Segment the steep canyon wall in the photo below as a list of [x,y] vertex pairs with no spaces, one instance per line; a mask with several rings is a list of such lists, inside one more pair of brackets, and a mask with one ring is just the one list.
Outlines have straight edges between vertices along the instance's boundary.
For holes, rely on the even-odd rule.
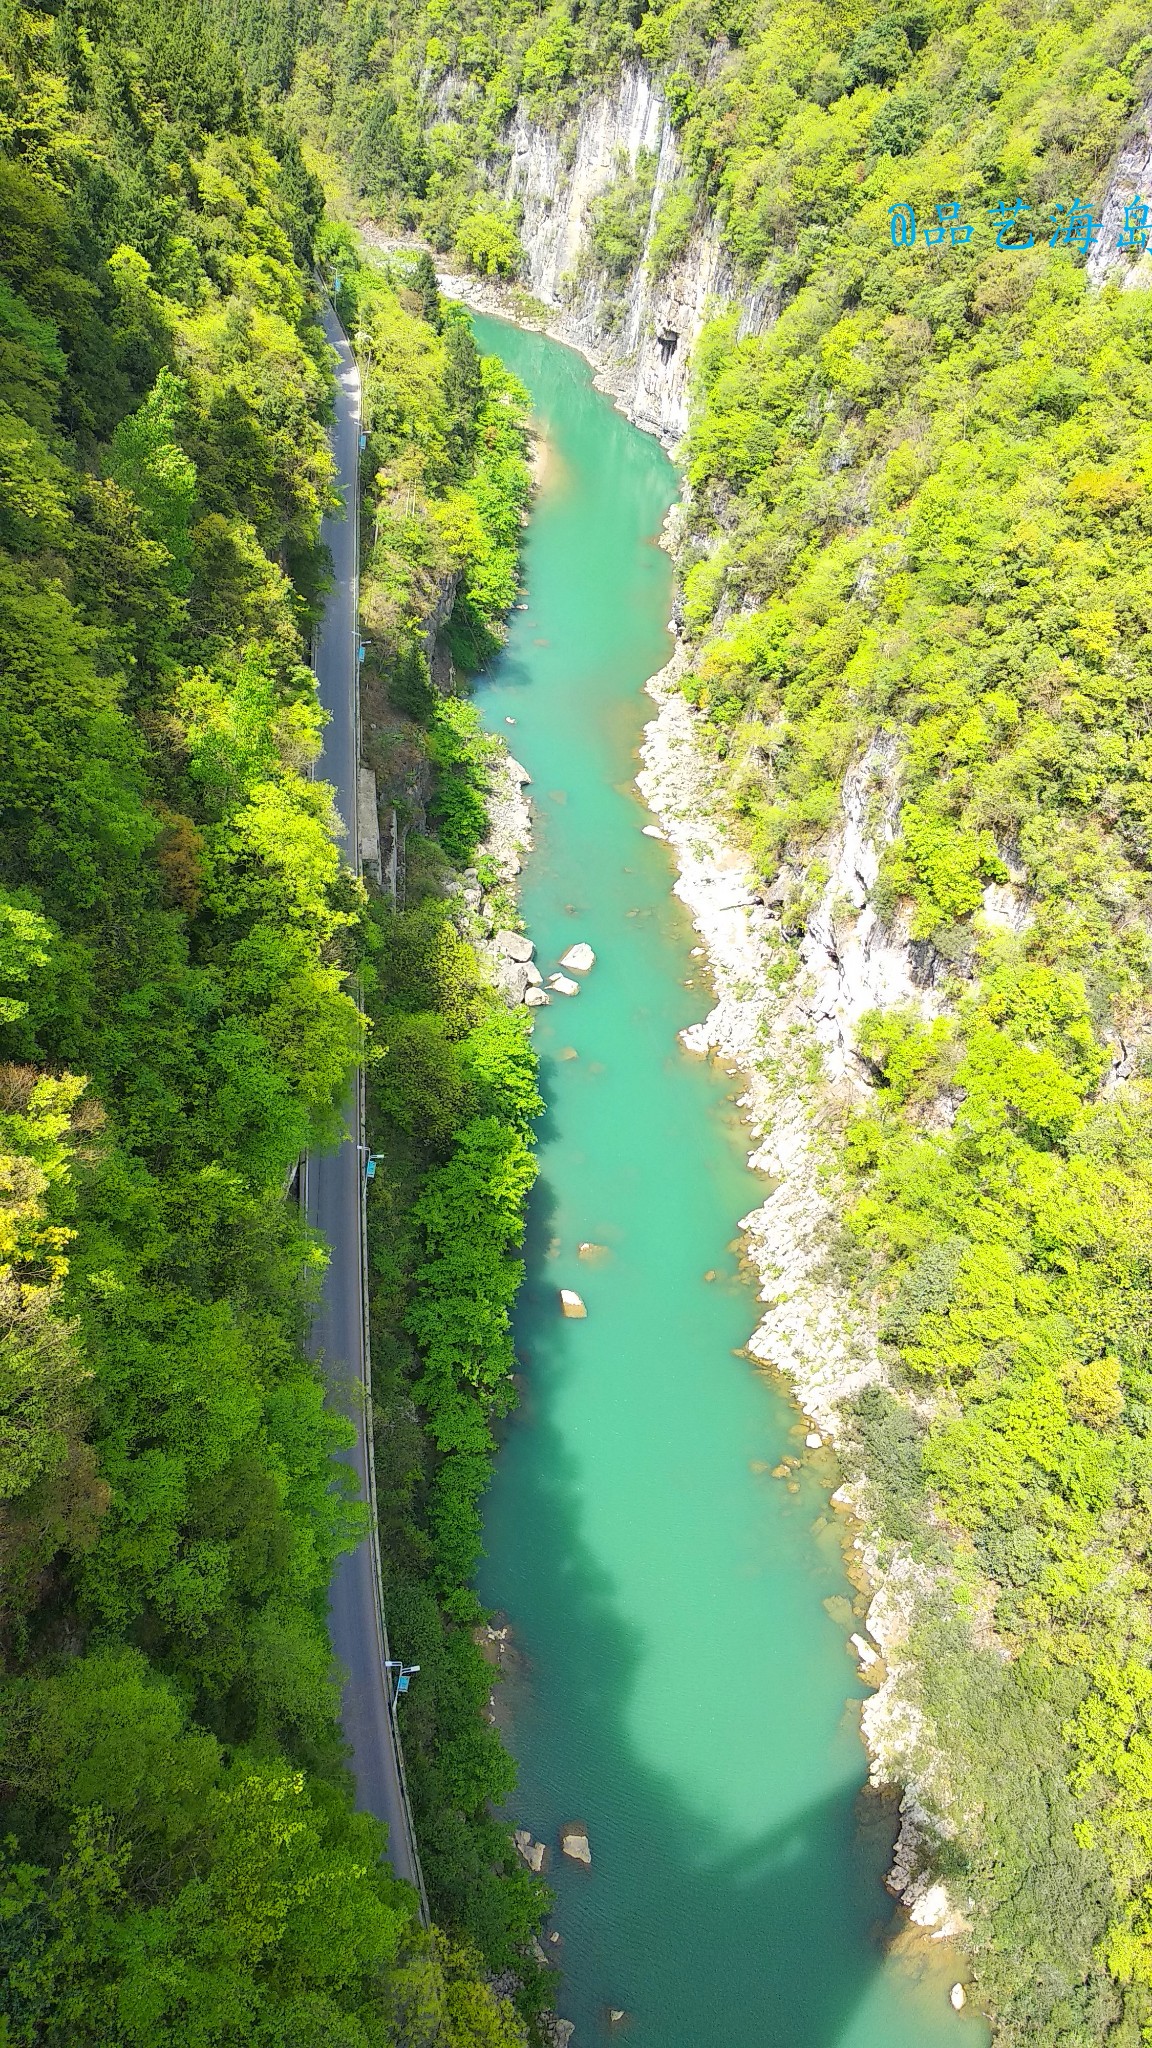
[[[520,235],[526,257],[525,286],[554,313],[548,330],[585,353],[596,364],[600,386],[610,391],[635,423],[673,448],[687,429],[690,358],[706,319],[735,302],[740,306],[740,334],[757,333],[770,316],[769,294],[742,281],[722,242],[719,222],[708,213],[696,221],[681,254],[658,275],[651,259],[653,234],[663,200],[684,172],[662,90],[643,68],[630,68],[610,87],[587,98],[573,123],[555,128],[530,118],[519,108],[512,119],[508,158],[490,167],[493,189],[522,208]],[[641,255],[634,272],[621,281],[597,263],[589,236],[588,207],[624,174],[634,173],[644,150],[657,160]],[[468,300],[500,310],[500,290],[469,282]],[[450,82],[441,95],[442,111],[450,111],[454,90]]]

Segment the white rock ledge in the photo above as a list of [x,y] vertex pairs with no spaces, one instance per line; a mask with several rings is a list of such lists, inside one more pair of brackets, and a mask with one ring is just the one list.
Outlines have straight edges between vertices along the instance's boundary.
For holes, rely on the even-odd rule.
[[[772,1184],[764,1202],[741,1220],[748,1256],[759,1276],[763,1316],[747,1347],[754,1358],[788,1378],[808,1424],[808,1444],[837,1442],[840,1402],[884,1375],[874,1332],[827,1275],[827,1228],[835,1220],[831,1194],[820,1178],[820,1129],[837,1104],[860,1098],[864,1086],[851,1055],[855,1020],[864,1009],[915,993],[903,934],[881,930],[865,898],[879,860],[865,825],[866,762],[846,776],[842,817],[829,836],[830,891],[853,883],[858,913],[846,945],[839,932],[820,939],[818,917],[809,919],[798,973],[786,976],[769,971],[785,959],[777,911],[758,897],[744,857],[725,844],[715,793],[716,772],[679,684],[688,660],[679,647],[667,667],[647,684],[659,712],[646,729],[637,786],[658,821],[656,833],[670,841],[679,873],[674,890],[690,911],[705,948],[717,1001],[706,1019],[681,1034],[686,1049],[734,1065],[748,1077],[740,1105],[755,1139],[748,1162]],[[888,1883],[917,1925],[939,1938],[956,1938],[968,1930],[962,1910],[930,1873],[931,1841],[951,1832],[958,1793],[918,1703],[915,1665],[904,1648],[918,1604],[931,1587],[925,1572],[908,1557],[886,1555],[884,1569],[868,1524],[866,1491],[841,1485],[834,1502],[867,1532],[850,1538],[855,1565],[873,1590],[866,1626],[877,1651],[860,1635],[853,1642],[863,1668],[883,1666],[883,1681],[862,1708],[862,1731],[875,1787],[902,1786],[901,1826]],[[813,1080],[813,1050],[822,1073]]]

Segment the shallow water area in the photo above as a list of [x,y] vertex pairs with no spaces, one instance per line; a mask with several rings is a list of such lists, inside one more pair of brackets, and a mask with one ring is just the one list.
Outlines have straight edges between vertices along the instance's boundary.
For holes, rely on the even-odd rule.
[[[642,726],[653,711],[642,685],[668,659],[672,566],[655,541],[678,480],[661,449],[616,413],[572,350],[488,317],[475,318],[476,337],[525,381],[551,453],[526,539],[527,611],[514,614],[507,648],[476,690],[481,713],[532,775],[536,843],[523,874],[522,909],[546,977],[575,940],[589,941],[598,959],[575,995],[535,1013],[546,1105],[516,1331],[524,1386],[488,1498],[481,1596],[509,1617],[518,1654],[500,1694],[499,1715],[519,1767],[514,1820],[549,1845],[564,1977],[559,2009],[577,2023],[576,2048],[616,2032],[647,2048],[984,2048],[984,2023],[947,2003],[958,1962],[920,1942],[886,1947],[898,1924],[881,1882],[892,1844],[892,1816],[861,1794],[867,1770],[857,1728],[862,1687],[846,1647],[848,1585],[829,1497],[831,1462],[805,1453],[798,1411],[742,1355],[757,1309],[734,1242],[737,1222],[767,1191],[745,1164],[748,1141],[735,1107],[738,1079],[683,1052],[676,1035],[710,1006],[666,847],[642,834],[649,819],[632,787]],[[558,1832],[573,1819],[587,1824],[591,1870],[561,1860]],[[584,1297],[587,1320],[562,1318],[559,1288]],[[785,1455],[806,1459],[789,1482],[770,1475]]]

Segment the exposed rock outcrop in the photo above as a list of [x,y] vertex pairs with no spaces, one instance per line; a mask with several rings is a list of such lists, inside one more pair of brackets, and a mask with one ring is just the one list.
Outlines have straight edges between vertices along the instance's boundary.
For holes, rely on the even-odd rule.
[[1152,100],[1144,101],[1129,138],[1119,154],[1110,177],[1100,218],[1100,231],[1085,265],[1091,281],[1098,285],[1115,275],[1124,289],[1152,285],[1152,253],[1119,247],[1127,207],[1134,201],[1152,202]]
[[[758,332],[774,310],[769,294],[740,280],[715,217],[703,210],[680,253],[659,272],[651,259],[653,236],[663,200],[684,172],[663,92],[642,65],[623,70],[615,86],[587,95],[573,125],[562,130],[530,119],[519,108],[512,117],[507,160],[489,166],[491,187],[522,208],[521,240],[526,254],[525,286],[544,307],[546,331],[578,348],[596,365],[598,385],[613,394],[631,419],[673,447],[687,427],[689,363],[693,347],[707,318],[730,303],[737,304],[740,333]],[[597,263],[588,237],[588,207],[625,172],[634,172],[642,149],[656,159],[641,258],[634,274],[625,281],[608,276]],[[507,293],[498,283],[445,274],[442,286],[480,308],[507,310]],[[448,80],[443,88],[448,107],[466,82]]]
[[[877,837],[893,829],[892,808],[872,769],[890,766],[888,754],[873,749],[846,778],[841,814],[822,852],[831,876],[816,906],[805,913],[801,971],[783,978],[772,971],[788,958],[779,916],[792,886],[758,894],[744,861],[725,844],[714,765],[679,686],[684,660],[680,654],[648,686],[660,710],[646,731],[638,784],[673,848],[679,873],[675,886],[707,945],[717,1002],[704,1022],[682,1033],[688,1050],[717,1055],[749,1076],[740,1104],[756,1140],[749,1159],[772,1183],[767,1200],[741,1220],[749,1257],[760,1276],[763,1314],[749,1345],[750,1355],[787,1377],[810,1423],[808,1435],[836,1443],[843,1399],[884,1375],[875,1333],[830,1272],[825,1251],[836,1213],[825,1126],[867,1086],[851,1054],[854,1021],[877,1001],[934,1000],[913,982],[910,950],[902,931],[885,930],[862,900],[878,869]],[[953,1831],[963,1801],[922,1713],[908,1638],[918,1604],[932,1590],[926,1572],[911,1559],[885,1554],[863,1532],[850,1539],[858,1568],[872,1592],[866,1631],[852,1647],[871,1650],[884,1679],[861,1711],[872,1784],[903,1787],[900,1834],[889,1883],[919,1925],[939,1936],[954,1937],[967,1927],[962,1910],[931,1874],[931,1844]],[[867,1499],[842,1486],[834,1500],[867,1531]],[[821,1047],[823,1073],[815,1076],[807,1055],[814,1041]],[[836,893],[854,910],[845,931]]]

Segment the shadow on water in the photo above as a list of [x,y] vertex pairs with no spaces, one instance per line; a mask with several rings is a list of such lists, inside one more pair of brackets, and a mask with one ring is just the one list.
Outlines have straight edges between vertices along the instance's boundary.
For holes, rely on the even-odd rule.
[[[642,1634],[622,1620],[612,1583],[584,1542],[578,1470],[549,1414],[555,1382],[564,1371],[568,1331],[556,1315],[553,1290],[529,1279],[518,1315],[519,1354],[527,1385],[527,1401],[507,1427],[504,1479],[490,1517],[489,1540],[500,1556],[499,1586],[481,1581],[481,1592],[498,1599],[531,1654],[517,1654],[499,1697],[500,1718],[522,1768],[510,1811],[553,1851],[548,1875],[558,1892],[556,1922],[580,1967],[558,1999],[587,2042],[613,2006],[629,2014],[628,2040],[655,2048],[837,2048],[882,1959],[881,1931],[866,1922],[890,1917],[875,1871],[861,1884],[856,1780],[789,1810],[789,1787],[780,1786],[780,1819],[765,1829],[713,1823],[687,1800],[673,1776],[655,1771],[633,1742],[629,1712],[642,1653]],[[544,1171],[531,1205],[527,1246],[530,1274],[539,1274],[556,1201]],[[595,1859],[591,1872],[569,1865],[558,1855],[559,1830],[576,1817],[587,1823]],[[687,1702],[725,1684],[703,1634],[698,1663],[681,1674]],[[779,1684],[790,1684],[787,1658],[780,1659]]]

